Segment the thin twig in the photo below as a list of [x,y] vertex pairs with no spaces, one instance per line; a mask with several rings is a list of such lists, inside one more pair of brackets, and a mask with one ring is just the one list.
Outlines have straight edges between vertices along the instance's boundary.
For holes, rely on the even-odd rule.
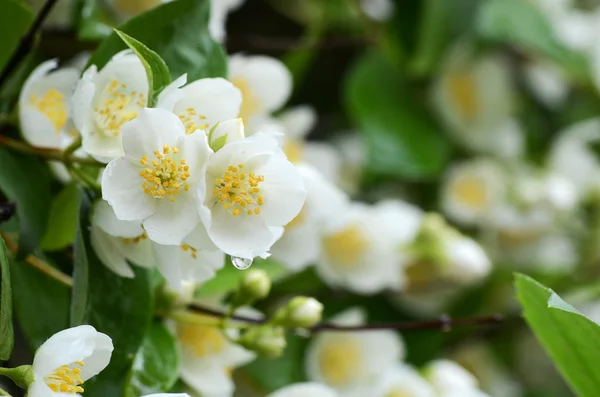
[[50,12],[57,1],[58,0],[47,0],[43,5],[25,36],[23,36],[17,49],[13,54],[3,70],[0,74],[0,87],[4,84],[10,75],[18,66],[21,61],[22,61],[32,48],[35,39],[35,35]]
[[54,161],[75,163],[83,165],[88,165],[102,167],[105,165],[93,159],[87,158],[82,158],[71,155],[66,158],[63,151],[55,149],[36,147],[14,139],[10,138],[6,136],[0,135],[0,146],[4,146],[12,150],[27,154],[35,155],[44,159]]
[[[490,316],[462,318],[457,318],[453,319],[447,316],[441,316],[437,319],[424,321],[411,321],[395,323],[377,323],[364,325],[350,326],[344,326],[326,323],[319,324],[313,327],[308,331],[311,333],[329,331],[343,332],[352,331],[368,331],[390,329],[402,331],[416,331],[434,329],[439,329],[446,332],[451,330],[455,326],[464,326],[471,325],[475,326],[490,325],[497,325],[504,322],[504,317],[499,314],[489,315]],[[225,313],[221,311],[213,309],[197,304],[191,304],[187,308],[194,312],[217,317],[224,317]],[[237,315],[233,315],[231,319],[252,324],[264,324],[266,320]]]
[[[73,281],[71,277],[61,272],[52,266],[41,259],[31,254],[30,254],[25,258],[25,262],[50,277],[58,281],[64,285],[69,287],[73,287]],[[2,237],[5,243],[8,250],[15,254],[18,252],[18,245],[4,232],[0,231],[0,237]]]

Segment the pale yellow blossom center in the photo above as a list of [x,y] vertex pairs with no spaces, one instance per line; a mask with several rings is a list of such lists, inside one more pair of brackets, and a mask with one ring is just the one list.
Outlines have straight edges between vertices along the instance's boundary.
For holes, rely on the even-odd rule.
[[243,119],[247,123],[248,118],[255,114],[260,113],[263,109],[263,105],[260,99],[256,96],[247,80],[241,77],[233,77],[230,82],[235,86],[241,91],[242,97],[242,103],[240,108],[239,117]]
[[197,130],[207,130],[210,126],[206,121],[206,115],[198,114],[194,108],[187,108],[184,112],[178,115],[185,127],[186,133],[188,135],[193,133]]
[[334,387],[341,386],[354,379],[359,374],[361,367],[361,363],[363,359],[361,351],[355,340],[351,337],[340,337],[336,340],[330,340],[328,343],[323,345],[322,350],[319,355],[318,360],[322,375],[326,382]]
[[406,393],[405,391],[399,389],[395,389],[391,391],[384,397],[411,397],[414,396],[410,393]]
[[81,361],[76,361],[73,366],[68,365],[64,365],[55,370],[52,374],[44,378],[44,380],[48,387],[55,392],[70,393],[81,393],[85,391],[80,385],[84,383],[80,375],[81,373],[81,368],[85,364]]
[[243,214],[252,215],[258,215],[261,211],[260,207],[264,205],[264,197],[261,193],[259,185],[264,181],[264,176],[244,172],[244,164],[238,164],[238,166],[229,166],[221,178],[216,179],[213,193],[218,203],[222,203],[224,208],[234,216],[238,216]]
[[476,85],[471,74],[465,71],[457,71],[448,77],[448,87],[450,99],[454,102],[453,105],[457,106],[462,118],[468,121],[473,120],[479,111],[479,100]]
[[304,147],[302,141],[295,139],[287,139],[284,141],[284,145],[283,149],[285,154],[289,161],[295,164],[300,163],[304,156]]
[[154,151],[154,159],[150,159],[145,154],[140,161],[140,164],[146,167],[140,171],[140,176],[144,181],[141,186],[145,193],[157,199],[161,199],[165,197],[169,197],[171,202],[175,202],[175,197],[180,193],[181,189],[189,191],[189,184],[185,182],[190,177],[189,168],[185,159],[178,159],[179,148],[168,145],[164,145],[161,153],[158,149]]
[[324,252],[332,263],[341,268],[351,268],[358,265],[362,256],[369,249],[369,243],[364,234],[357,225],[351,225],[335,233],[326,236],[323,240],[323,244]]
[[100,105],[94,108],[97,123],[105,135],[112,136],[119,136],[123,125],[127,122],[137,117],[140,110],[146,106],[147,99],[144,93],[129,90],[127,85],[113,78],[105,87],[100,96]]
[[67,123],[68,113],[64,95],[58,90],[51,88],[42,95],[43,96],[32,95],[30,99],[30,104],[35,107],[51,122],[54,127],[57,134],[60,133]]
[[121,240],[124,244],[128,245],[133,244],[137,244],[144,240],[148,238],[147,234],[145,232],[140,235],[136,237],[128,238],[121,238]]
[[198,357],[204,357],[221,353],[226,346],[227,341],[221,330],[215,326],[203,325],[198,324],[180,323],[177,328],[177,334],[179,339],[184,347]]
[[483,179],[477,176],[470,176],[468,177],[463,177],[457,180],[453,183],[452,192],[458,202],[468,207],[479,210],[484,209],[488,201],[488,193]]

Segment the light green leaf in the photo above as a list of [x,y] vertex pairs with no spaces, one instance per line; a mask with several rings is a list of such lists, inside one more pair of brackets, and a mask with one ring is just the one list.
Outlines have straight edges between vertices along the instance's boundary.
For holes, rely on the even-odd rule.
[[379,54],[369,53],[359,59],[349,74],[346,91],[350,114],[355,120],[366,139],[368,154],[367,169],[381,175],[401,177],[414,180],[428,179],[436,176],[444,170],[450,155],[450,144],[437,126],[431,122],[431,117],[417,104],[408,84],[391,64]]
[[145,69],[148,81],[148,85],[151,89],[148,106],[152,107],[156,102],[158,95],[163,88],[169,84],[171,80],[168,67],[160,56],[140,42],[124,33],[117,30],[114,30],[124,42],[131,48],[141,61]]
[[93,200],[93,195],[86,190],[79,194],[81,204],[75,206],[78,210],[76,233],[73,249],[74,254],[73,273],[73,284],[71,297],[70,320],[71,327],[84,324],[85,317],[88,298],[89,272],[88,254],[83,231],[89,226],[89,221],[87,218],[87,209],[91,207]]
[[0,323],[0,360],[4,361],[9,359],[13,349],[14,341],[12,312],[12,295],[11,288],[10,271],[7,254],[6,246],[1,236],[0,238]]
[[563,301],[557,294],[525,275],[517,274],[515,283],[517,291],[517,297],[523,308],[525,319],[563,376],[578,395],[584,397],[596,397],[600,388],[600,375],[597,370],[597,365],[600,361],[600,326]]
[[[210,6],[210,0],[178,0],[163,4],[140,15],[133,18],[119,27],[119,31],[123,32],[135,38],[158,54],[168,65],[171,73],[171,77],[176,78],[187,72],[189,82],[204,77],[225,77],[227,73],[227,61],[225,53],[221,45],[215,42],[209,34],[208,25]],[[90,59],[89,64],[95,64],[100,68],[106,64],[114,54],[127,47],[117,34],[113,33],[100,45]]]
[[0,189],[9,200],[16,203],[20,229],[20,249],[24,252],[30,252],[37,248],[46,231],[49,217],[49,203],[51,202],[50,185],[50,174],[46,164],[38,158],[22,154],[16,154],[0,148]]
[[29,8],[20,1],[16,0],[2,0],[0,3],[0,37],[3,37],[0,41],[0,71],[4,68],[12,55],[20,43],[21,38],[27,31],[33,20],[33,14]]
[[227,142],[227,134],[224,135],[216,139],[211,142],[211,146],[212,150],[216,152],[217,151],[224,147]]
[[485,38],[506,43],[520,47],[525,50],[549,57],[560,65],[574,77],[584,81],[589,80],[589,71],[585,59],[582,55],[572,51],[560,43],[553,32],[549,22],[535,5],[531,2],[519,0],[490,0],[481,7],[477,22],[477,29],[480,35]]
[[61,250],[72,244],[75,238],[75,232],[77,225],[77,216],[79,205],[80,195],[76,183],[69,183],[52,201],[48,224],[48,228],[41,242],[41,249],[49,251]]
[[180,361],[178,345],[174,337],[163,323],[159,322],[154,322],[150,328],[143,341],[142,345],[137,353],[131,370],[126,388],[125,397],[131,397],[169,391],[173,387],[179,376],[179,365]]
[[[232,265],[229,259],[228,260],[224,267],[217,272],[216,276],[202,285],[200,289],[196,293],[196,297],[208,296],[232,291],[236,289],[244,274],[244,270],[237,269]],[[281,264],[270,259],[256,259],[251,267],[265,270],[271,279],[274,280],[286,274],[287,272],[286,268]]]

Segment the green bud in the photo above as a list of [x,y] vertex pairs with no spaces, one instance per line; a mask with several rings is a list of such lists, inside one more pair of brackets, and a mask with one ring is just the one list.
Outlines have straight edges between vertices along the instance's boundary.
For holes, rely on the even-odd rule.
[[35,379],[31,365],[23,365],[13,368],[0,368],[0,375],[8,377],[16,384],[23,389],[27,389],[31,383],[33,383]]
[[285,333],[283,327],[268,325],[263,325],[248,329],[239,340],[238,343],[247,349],[255,352],[262,357],[273,358],[280,356],[285,348],[286,344]]
[[313,298],[309,297],[298,296],[290,300],[287,305],[279,310],[274,317],[274,322],[279,325],[291,328],[309,328],[315,325],[321,321],[323,306],[319,301]]
[[268,274],[264,270],[258,269],[253,269],[245,272],[245,273],[239,285],[236,293],[232,299],[232,303],[233,307],[238,307],[250,304],[255,301],[263,299],[269,295],[271,284]]

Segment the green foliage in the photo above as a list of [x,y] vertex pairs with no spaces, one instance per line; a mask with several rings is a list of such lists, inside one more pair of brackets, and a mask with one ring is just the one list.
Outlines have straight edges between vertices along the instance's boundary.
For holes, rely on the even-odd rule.
[[124,33],[117,30],[114,30],[117,34],[134,52],[138,56],[142,63],[146,72],[148,83],[150,90],[148,106],[153,107],[156,102],[157,97],[161,90],[170,83],[171,80],[168,67],[160,56],[140,42]]
[[50,175],[46,164],[38,158],[26,155],[13,153],[5,149],[0,149],[0,189],[9,200],[17,203],[17,212],[20,228],[20,249],[24,252],[29,252],[37,248],[47,229],[50,209],[47,203],[52,202],[50,191]]
[[3,239],[0,236],[0,360],[5,360],[9,359],[14,345],[13,324],[12,313],[13,309],[12,304],[12,295],[11,288],[10,271],[7,254],[7,249]]
[[61,250],[72,244],[75,238],[75,232],[77,225],[77,215],[80,196],[78,188],[76,183],[69,183],[54,198],[50,206],[50,213],[46,232],[41,242],[41,249],[49,251]]
[[[176,78],[185,73],[188,73],[188,82],[205,77],[221,77],[227,74],[227,66],[226,56],[222,47],[211,38],[208,31],[208,24],[210,1],[206,0],[179,0],[164,4],[136,17],[119,27],[119,30],[134,38],[153,50],[169,65],[171,77]],[[95,64],[100,68],[109,61],[112,56],[127,47],[115,31],[99,46],[90,59],[89,64]]]
[[79,0],[77,15],[79,15],[78,28],[78,37],[84,40],[100,40],[111,34],[113,29],[108,21],[108,18],[96,0]]
[[368,151],[368,170],[378,174],[416,180],[433,178],[442,172],[449,158],[450,146],[447,140],[430,120],[430,116],[414,101],[409,83],[402,76],[386,59],[375,53],[369,53],[359,59],[350,72],[347,82],[347,97],[350,114],[356,121],[365,137]]
[[136,355],[130,372],[125,391],[125,397],[131,397],[169,391],[175,384],[179,376],[179,365],[180,361],[179,350],[177,343],[174,337],[163,323],[159,322],[154,322],[149,329]]
[[27,31],[33,20],[33,15],[30,9],[19,0],[2,0],[0,3],[0,36],[2,39],[0,42],[0,70],[2,70],[18,46],[21,38]]
[[80,195],[81,199],[79,204],[75,206],[78,210],[76,234],[73,246],[74,261],[73,262],[73,281],[72,296],[70,312],[70,326],[76,326],[84,324],[86,308],[88,299],[89,269],[88,254],[84,237],[84,230],[89,224],[87,217],[88,208],[91,208],[93,197],[87,192],[83,191]]
[[540,284],[528,276],[517,274],[516,279],[517,298],[523,307],[525,319],[562,374],[579,396],[586,397],[597,396],[600,389],[600,376],[596,370],[600,357],[600,326],[579,312],[560,298],[556,293]]

